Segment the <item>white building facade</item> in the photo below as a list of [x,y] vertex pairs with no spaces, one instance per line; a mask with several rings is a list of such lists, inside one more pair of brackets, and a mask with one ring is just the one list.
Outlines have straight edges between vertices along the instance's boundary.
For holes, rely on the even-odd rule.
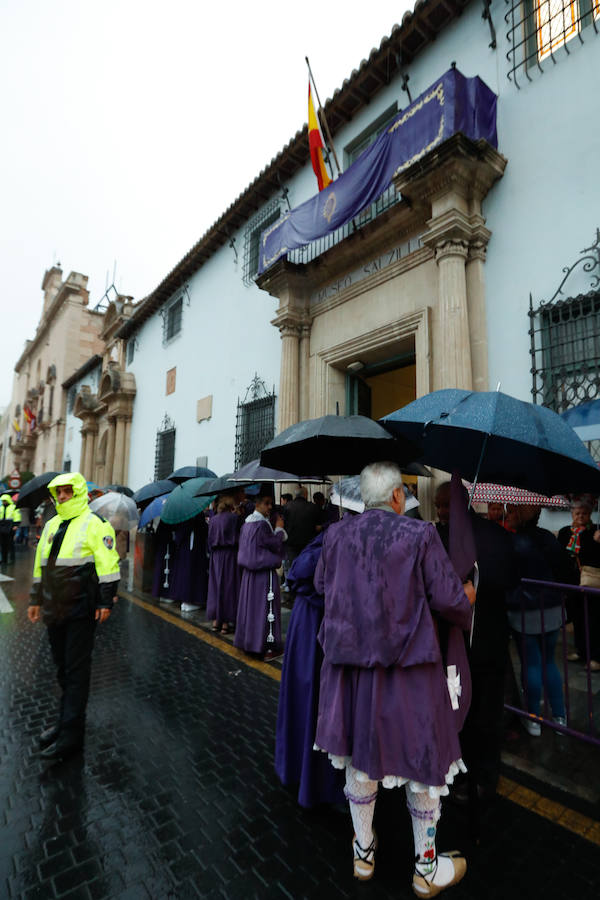
[[600,383],[600,185],[593,172],[600,153],[600,120],[592,113],[600,70],[600,6],[596,0],[494,0],[488,5],[462,0],[419,2],[325,106],[338,153],[346,168],[375,136],[454,65],[467,77],[479,76],[497,96],[497,148],[456,135],[430,149],[396,177],[379,200],[338,231],[289,254],[257,277],[260,232],[317,192],[309,162],[306,130],[299,132],[132,315],[119,334],[128,341],[127,367],[135,376],[137,391],[131,429],[130,481],[133,488],[164,474],[167,467],[204,462],[220,475],[242,462],[277,430],[301,419],[336,412],[363,412],[376,418],[435,388],[494,388],[562,410],[596,397]]

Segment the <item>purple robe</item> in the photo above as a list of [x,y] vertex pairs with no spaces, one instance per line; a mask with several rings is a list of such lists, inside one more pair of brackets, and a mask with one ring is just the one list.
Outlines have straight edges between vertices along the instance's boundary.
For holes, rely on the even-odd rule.
[[173,591],[171,595],[178,603],[206,607],[208,572],[208,561],[206,553],[206,544],[207,526],[203,515],[200,515],[179,525],[174,528],[175,542],[175,555],[170,567],[172,571]]
[[470,626],[472,610],[433,524],[397,515],[390,509],[368,509],[361,516],[345,518],[327,530],[315,576],[315,588],[325,594],[325,611],[319,637],[324,650],[316,740],[319,747],[335,755],[351,758],[353,766],[376,781],[392,775],[433,786],[442,786],[452,763],[461,758],[460,744],[431,610],[467,631]]
[[237,561],[238,544],[242,521],[239,515],[230,511],[224,511],[211,517],[208,527],[208,546],[210,554],[207,607],[207,619],[223,624],[236,622],[238,605],[240,576]]
[[271,587],[274,595],[273,608],[275,619],[273,624],[274,644],[269,645],[274,648],[281,646],[281,614],[279,580],[275,569],[281,566],[285,533],[282,529],[274,533],[268,520],[261,516],[259,520],[252,518],[259,513],[253,513],[251,519],[245,522],[241,529],[238,556],[238,563],[242,570],[239,597],[239,602],[234,645],[248,652],[262,654],[267,648],[268,623],[267,616],[269,609],[267,595]]
[[319,679],[323,656],[317,637],[323,614],[323,598],[314,590],[313,579],[315,569],[321,554],[323,535],[318,535],[301,553],[292,564],[286,579],[295,593],[295,600],[288,627],[280,688],[276,733],[275,768],[278,776],[284,785],[298,785],[298,801],[301,806],[309,808],[321,803],[344,803],[343,786],[344,778],[342,773],[334,769],[323,754],[313,749],[318,711]]

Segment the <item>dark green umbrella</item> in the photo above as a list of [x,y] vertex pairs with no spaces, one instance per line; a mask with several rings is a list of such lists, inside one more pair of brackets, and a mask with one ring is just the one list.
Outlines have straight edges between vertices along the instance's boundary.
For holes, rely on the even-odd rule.
[[161,513],[161,521],[168,525],[177,525],[196,517],[202,513],[210,504],[215,496],[197,497],[193,495],[195,490],[201,489],[201,485],[213,479],[201,478],[193,478],[178,486],[170,493]]

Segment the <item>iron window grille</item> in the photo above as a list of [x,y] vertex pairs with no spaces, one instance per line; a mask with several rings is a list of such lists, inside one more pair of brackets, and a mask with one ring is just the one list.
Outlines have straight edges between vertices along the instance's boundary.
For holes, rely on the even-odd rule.
[[247,286],[252,285],[258,274],[260,247],[260,236],[263,231],[280,218],[282,198],[277,198],[268,204],[255,216],[249,222],[244,233],[243,270],[243,283]]
[[167,343],[180,333],[182,326],[183,297],[181,295],[172,303],[161,311],[163,322],[163,344]]
[[[563,270],[566,274],[550,302],[541,302],[535,310],[530,296],[530,334],[533,383],[532,392],[534,402],[543,404],[560,413],[572,407],[600,397],[600,230],[597,230],[594,245],[584,249],[576,262]],[[591,273],[591,291],[572,297],[564,296],[563,287],[575,269],[579,268],[586,273]]]
[[569,42],[575,38],[584,43],[585,29],[591,26],[586,34],[598,34],[600,19],[600,0],[506,0],[508,7],[505,17],[509,47],[507,57],[509,64],[508,78],[520,89],[519,79],[523,74],[531,81],[530,69],[544,70],[542,63],[557,62],[555,54],[562,47],[569,54]]
[[166,479],[174,469],[175,451],[175,442],[176,430],[174,424],[166,413],[165,416],[157,432],[155,450],[155,461],[154,480],[159,480]]
[[256,373],[242,401],[238,398],[236,424],[235,466],[236,470],[259,456],[262,449],[274,437],[275,429],[275,391],[269,394],[263,382]]

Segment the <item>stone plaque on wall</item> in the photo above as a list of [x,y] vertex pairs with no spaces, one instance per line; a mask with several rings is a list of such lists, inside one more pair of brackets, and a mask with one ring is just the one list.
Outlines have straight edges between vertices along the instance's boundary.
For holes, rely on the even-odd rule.
[[166,393],[167,395],[171,394],[175,392],[176,382],[176,367],[174,367],[166,372]]
[[200,422],[211,418],[212,414],[212,407],[213,395],[210,395],[197,401],[197,421]]

